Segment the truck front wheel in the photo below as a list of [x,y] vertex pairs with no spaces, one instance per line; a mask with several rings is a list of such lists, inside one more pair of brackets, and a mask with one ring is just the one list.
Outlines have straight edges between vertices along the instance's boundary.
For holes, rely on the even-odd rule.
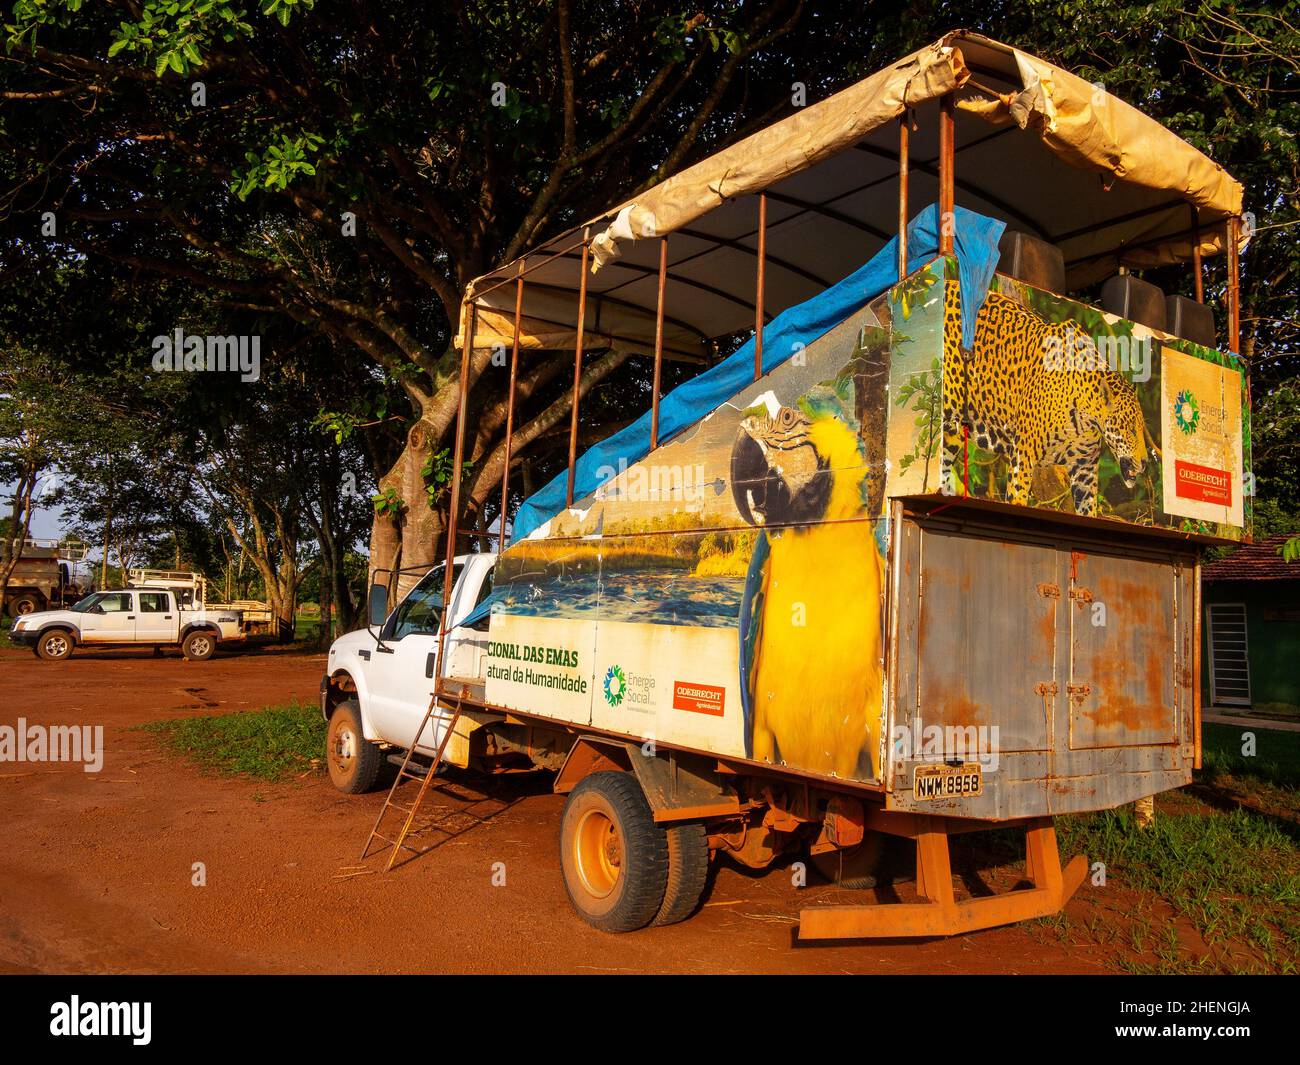
[[182,653],[187,660],[196,661],[203,661],[212,657],[216,648],[216,638],[208,631],[195,631],[188,634],[182,642]]
[[383,755],[379,746],[365,739],[362,728],[359,706],[356,700],[350,699],[339,703],[330,718],[327,733],[327,765],[331,781],[338,790],[350,794],[365,793],[373,788],[383,765]]
[[642,928],[654,921],[664,901],[669,869],[668,841],[665,831],[655,822],[650,807],[635,777],[627,772],[597,772],[582,779],[569,796],[563,814],[560,833],[561,862],[567,894],[576,911],[592,926],[606,932],[627,932]]
[[66,659],[71,655],[74,644],[73,638],[68,631],[60,629],[52,629],[42,634],[38,639],[36,646],[36,654],[43,660],[54,661]]

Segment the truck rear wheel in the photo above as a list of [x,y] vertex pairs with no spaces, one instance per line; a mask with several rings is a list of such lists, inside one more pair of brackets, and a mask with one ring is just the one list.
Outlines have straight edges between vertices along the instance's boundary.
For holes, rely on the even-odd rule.
[[71,655],[74,644],[73,638],[67,630],[59,629],[51,629],[41,634],[36,645],[36,654],[43,660],[54,661],[66,659]]
[[666,832],[653,820],[653,813],[635,777],[627,772],[598,772],[583,778],[570,794],[563,813],[560,834],[561,862],[566,890],[572,905],[581,917],[596,928],[609,932],[627,932],[645,927],[656,919],[664,902],[669,873],[669,850]]
[[208,631],[201,630],[189,633],[182,642],[182,653],[187,660],[196,661],[203,661],[211,658],[215,652],[217,639]]
[[664,900],[652,924],[658,926],[673,924],[686,919],[695,911],[704,893],[709,871],[709,852],[705,827],[699,823],[682,823],[670,826],[666,832],[668,848],[668,875]]
[[338,790],[350,794],[365,793],[373,788],[383,765],[383,755],[379,746],[365,739],[362,728],[359,706],[356,700],[350,699],[338,704],[330,718],[327,733],[327,766],[331,781]]

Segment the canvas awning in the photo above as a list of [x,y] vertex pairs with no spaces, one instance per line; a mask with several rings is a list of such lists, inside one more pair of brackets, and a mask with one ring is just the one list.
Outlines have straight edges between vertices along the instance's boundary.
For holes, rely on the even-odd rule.
[[[1205,257],[1224,249],[1224,222],[1241,214],[1243,189],[1224,169],[1152,119],[1076,75],[981,35],[958,30],[893,65],[730,146],[527,254],[524,347],[555,349],[574,345],[582,235],[593,238],[585,330],[589,349],[610,346],[644,352],[654,350],[660,237],[669,236],[664,343],[667,357],[696,358],[710,354],[713,341],[753,326],[757,224],[756,193],[767,192],[766,317],[807,299],[866,260],[897,232],[899,116],[912,115],[909,198],[913,207],[938,200],[938,100],[949,92],[957,93],[955,202],[1061,247],[1066,262],[1068,291],[1089,285],[1118,271],[1188,261],[1193,252],[1193,206]],[[512,343],[517,260],[473,281],[468,292],[478,308],[475,347]]]

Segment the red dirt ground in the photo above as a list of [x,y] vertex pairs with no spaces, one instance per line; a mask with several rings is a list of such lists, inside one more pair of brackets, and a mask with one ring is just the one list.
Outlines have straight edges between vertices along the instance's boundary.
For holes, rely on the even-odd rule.
[[[103,724],[106,756],[98,775],[68,764],[0,763],[0,811],[5,829],[0,864],[0,972],[543,972],[1022,973],[1115,971],[1095,942],[1075,942],[1040,923],[933,941],[805,945],[793,940],[796,913],[802,907],[871,897],[823,886],[796,889],[787,870],[756,874],[722,863],[702,912],[681,925],[620,936],[598,933],[575,916],[567,902],[558,869],[556,834],[563,799],[548,793],[545,779],[456,777],[456,792],[500,796],[475,808],[495,815],[393,873],[357,873],[356,859],[383,795],[341,796],[320,772],[279,784],[213,777],[158,749],[155,737],[129,726],[183,715],[229,713],[297,699],[313,702],[325,656],[281,651],[219,656],[203,664],[136,651],[80,653],[64,663],[42,663],[25,650],[0,649],[0,723]],[[1085,885],[1066,911],[1072,927],[1122,921],[1134,900],[1117,885],[1101,890]],[[207,885],[191,886],[194,862],[206,863]],[[506,885],[493,886],[493,865],[505,862]],[[444,795],[435,800],[452,812],[461,805]]]

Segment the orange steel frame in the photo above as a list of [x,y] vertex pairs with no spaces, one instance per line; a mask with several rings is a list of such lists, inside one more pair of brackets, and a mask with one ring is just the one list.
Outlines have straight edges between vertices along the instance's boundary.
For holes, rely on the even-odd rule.
[[[1026,832],[1026,873],[1032,887],[958,902],[954,896],[948,844],[949,835],[989,828],[986,824],[931,815],[908,814],[873,808],[867,815],[868,829],[914,839],[917,850],[917,890],[924,902],[814,908],[801,912],[800,939],[949,935],[1057,913],[1078,888],[1087,870],[1087,859],[1078,855],[1062,870],[1051,817],[1020,821]],[[569,436],[566,502],[573,503],[591,233],[585,230],[580,242],[528,264],[521,258],[515,280],[516,294],[497,543],[504,550],[525,277],[534,270],[580,247],[580,275]],[[477,315],[475,299],[511,282],[507,278],[467,299],[448,515],[443,618],[450,609],[461,497],[465,425]],[[955,204],[955,95],[941,98],[939,114],[939,254],[953,253],[952,216]],[[754,380],[762,376],[768,193],[759,192],[756,255]],[[668,239],[660,238],[652,400],[651,447],[658,446],[665,295],[668,261]],[[1228,343],[1234,354],[1240,351],[1238,219],[1226,220]],[[899,121],[898,275],[906,277],[910,113],[905,111]],[[1189,231],[1193,242],[1194,291],[1198,303],[1204,300],[1198,211],[1192,207]],[[440,628],[435,695],[463,700],[467,692],[449,693],[445,687],[446,625]],[[1199,704],[1196,709],[1195,764],[1200,762]]]

